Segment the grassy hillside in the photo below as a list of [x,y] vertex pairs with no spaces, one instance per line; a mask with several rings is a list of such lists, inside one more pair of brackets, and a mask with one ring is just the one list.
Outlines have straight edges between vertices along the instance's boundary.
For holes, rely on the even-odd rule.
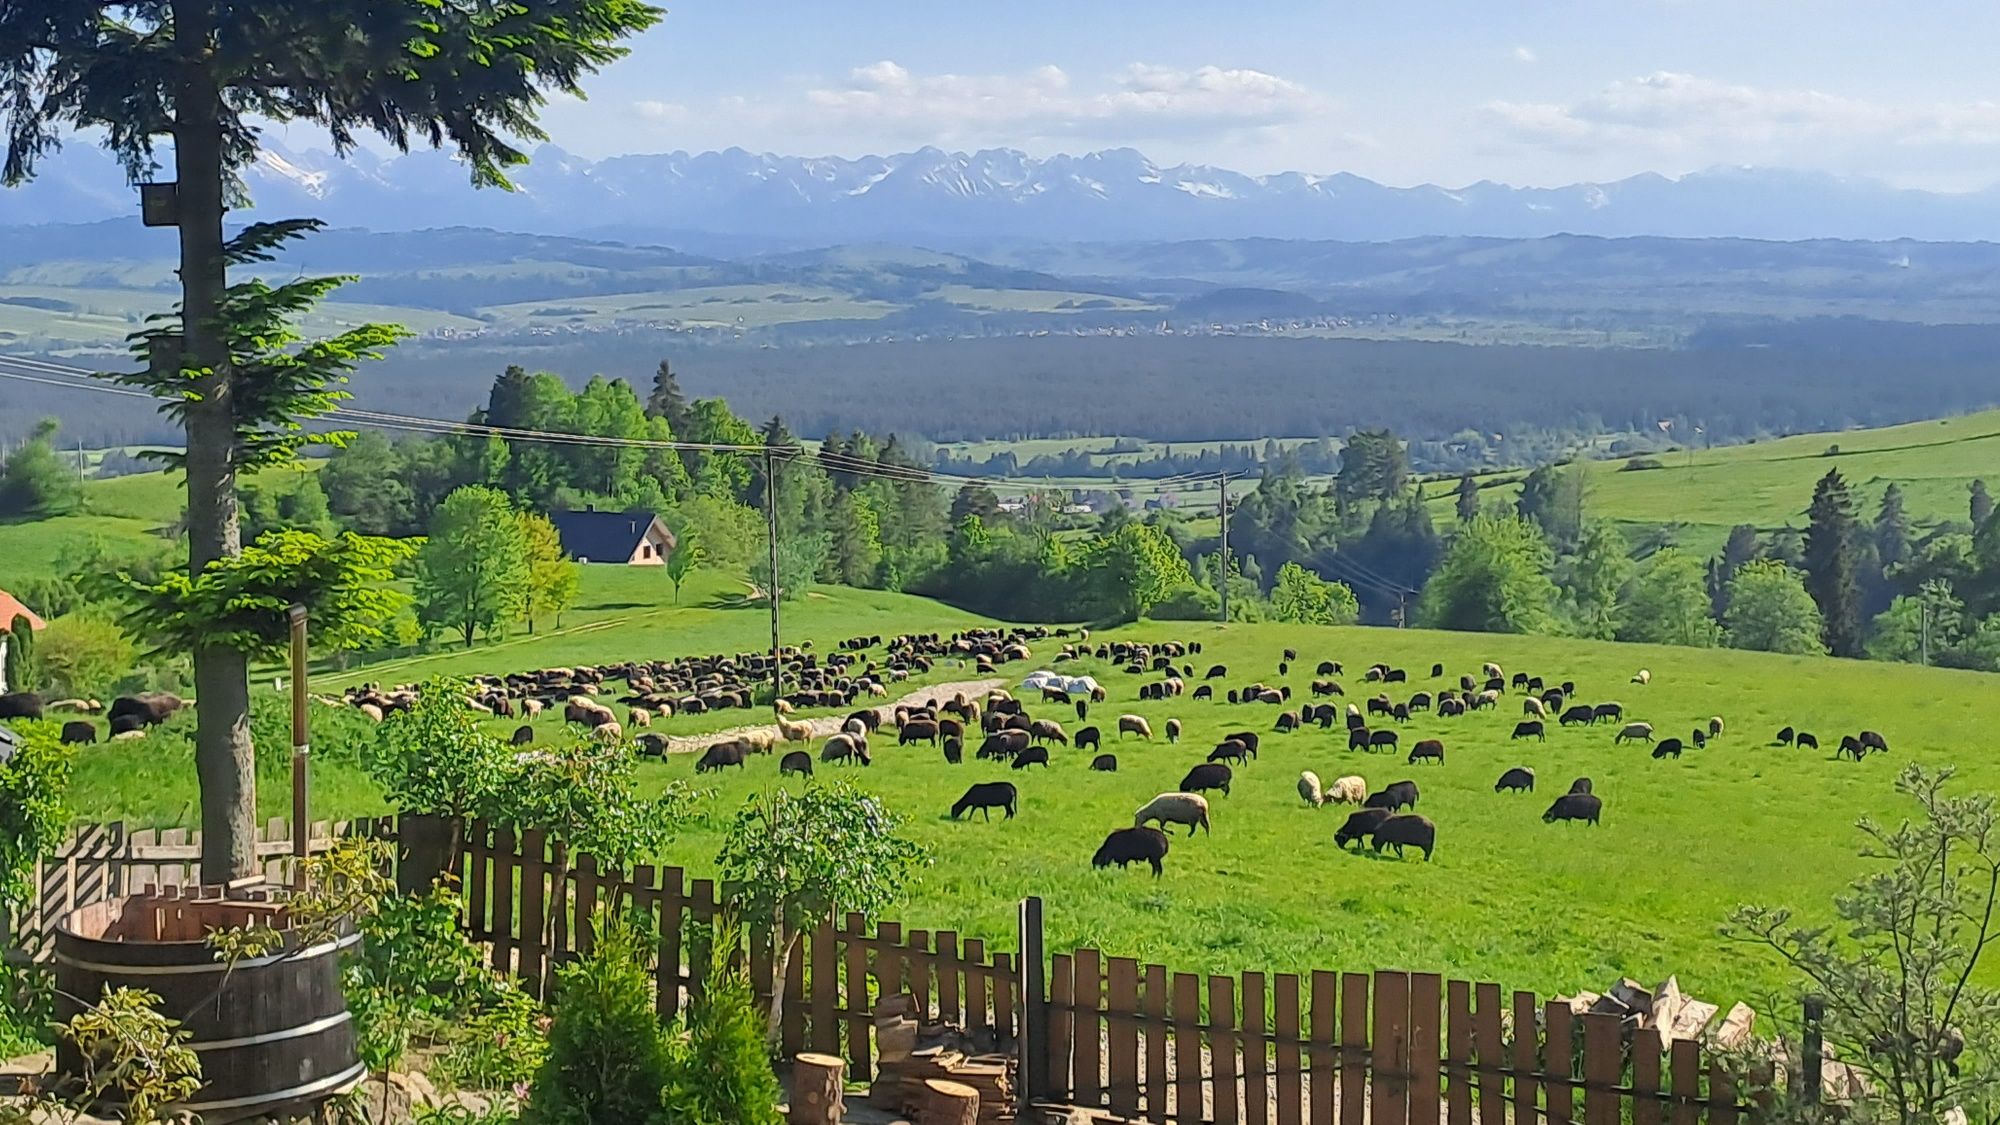
[[[1625,458],[1589,462],[1588,511],[1638,529],[1668,527],[1679,544],[1703,554],[1718,552],[1731,526],[1747,522],[1762,529],[1804,526],[1804,512],[1817,479],[1837,467],[1855,489],[1869,518],[1888,484],[1900,484],[1910,516],[1919,527],[1967,518],[1968,484],[1981,476],[2000,488],[2000,411],[1986,411],[1958,417],[1871,429],[1808,434],[1715,449],[1647,455],[1661,467],[1630,471]],[[1510,503],[1519,491],[1520,470],[1479,477],[1483,503],[1500,496]],[[1428,485],[1436,518],[1449,519],[1454,500],[1453,481]]]
[[[751,793],[775,785],[821,784],[838,775],[884,796],[934,858],[895,916],[1003,943],[1012,940],[1013,904],[1024,893],[1047,898],[1053,948],[1091,944],[1191,971],[1396,966],[1567,991],[1629,974],[1645,980],[1679,972],[1685,985],[1711,998],[1756,1001],[1781,982],[1778,968],[1748,951],[1717,941],[1715,927],[1745,900],[1801,907],[1809,917],[1861,869],[1852,822],[1861,815],[1904,816],[1909,810],[1890,787],[1895,772],[1909,761],[1954,765],[1965,788],[2000,790],[2000,764],[1984,753],[1985,735],[2000,721],[2000,693],[1992,676],[1866,663],[1439,632],[1150,623],[1110,635],[1201,640],[1196,675],[1210,662],[1230,665],[1225,685],[1258,679],[1305,693],[1322,659],[1344,660],[1349,699],[1369,694],[1358,672],[1376,660],[1408,668],[1414,677],[1396,696],[1439,686],[1428,677],[1431,662],[1443,662],[1449,682],[1488,659],[1556,681],[1574,679],[1584,700],[1621,700],[1632,717],[1684,738],[1694,725],[1719,714],[1728,734],[1685,758],[1654,762],[1642,746],[1615,746],[1606,727],[1553,730],[1545,744],[1508,739],[1522,705],[1511,693],[1498,710],[1450,720],[1421,714],[1399,732],[1405,749],[1419,738],[1441,738],[1448,763],[1408,766],[1400,757],[1349,752],[1337,734],[1271,732],[1279,707],[1200,701],[1135,702],[1139,678],[1091,661],[1069,666],[1101,677],[1112,697],[1091,720],[1108,726],[1125,711],[1147,715],[1157,730],[1171,716],[1187,723],[1182,744],[1106,741],[1121,762],[1117,773],[1087,769],[1089,754],[1058,748],[1048,770],[1012,771],[983,761],[948,767],[931,747],[899,748],[879,737],[871,768],[823,767],[817,782],[779,781],[773,757],[699,783],[712,813],[675,843],[671,858],[701,872],[711,868],[725,812]],[[756,611],[626,605],[596,584],[572,619],[600,613],[596,627],[356,674],[380,680],[409,678],[428,671],[506,671],[578,660],[747,648],[764,643],[764,616]],[[1182,777],[1224,733],[1263,732],[1263,757],[1239,770],[1231,795],[1212,794],[1214,833],[1174,838],[1165,876],[1091,869],[1089,859],[1105,831],[1130,822],[1132,810]],[[1423,788],[1419,810],[1438,824],[1439,849],[1432,863],[1341,852],[1331,843],[1346,810],[1304,808],[1294,791],[1300,769],[1327,779],[1355,772],[1375,787],[1412,777]],[[81,813],[93,817],[178,818],[190,815],[193,772],[145,743],[87,750]],[[970,620],[916,599],[828,590],[789,613],[788,641],[813,640],[822,651],[855,633],[950,627]],[[1860,764],[1767,745],[1772,731],[1786,724],[1813,730],[1828,744],[1864,726],[1885,732],[1894,752]],[[315,762],[318,816],[368,812],[380,807],[335,741]],[[972,780],[1013,780],[1022,792],[1019,818],[956,824],[943,815]],[[1599,828],[1541,823],[1540,815],[1577,776],[1591,776],[1606,805]],[[1535,795],[1497,795],[1490,788],[1503,769],[1533,766],[1541,780]],[[643,766],[651,784],[692,777],[692,759]],[[1005,671],[1011,681],[1052,655],[1052,645]],[[1276,674],[1285,647],[1301,652],[1288,676]],[[1066,706],[1034,709],[1080,725]],[[1640,666],[1652,671],[1649,685],[1629,683]]]

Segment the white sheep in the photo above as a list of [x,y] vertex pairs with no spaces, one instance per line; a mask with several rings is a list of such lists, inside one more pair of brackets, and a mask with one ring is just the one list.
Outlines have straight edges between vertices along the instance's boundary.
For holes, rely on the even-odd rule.
[[849,716],[842,725],[841,733],[865,737],[867,732],[867,726],[860,718]]
[[1297,783],[1297,788],[1301,798],[1310,806],[1319,807],[1324,801],[1320,780],[1313,771],[1301,771]]
[[601,744],[609,746],[621,744],[624,739],[624,732],[622,727],[616,720],[596,725],[591,732],[592,739]]
[[794,709],[793,705],[787,700],[781,698],[774,701],[774,709],[777,714],[782,715],[788,715],[793,713]]
[[1523,700],[1523,714],[1533,716],[1539,719],[1547,719],[1547,714],[1545,706],[1539,698],[1530,696]]
[[378,724],[383,721],[384,717],[382,710],[378,705],[370,702],[364,702],[356,705],[356,709],[362,714]]
[[1165,733],[1167,740],[1170,744],[1178,742],[1182,731],[1182,723],[1178,718],[1168,719],[1165,728]]
[[810,722],[794,722],[781,718],[777,718],[777,726],[779,733],[785,741],[802,743],[809,742],[813,736],[813,730]]
[[1364,779],[1356,774],[1337,778],[1324,792],[1324,799],[1330,803],[1359,805],[1367,799],[1368,788]]
[[1641,668],[1631,679],[1632,684],[1645,685],[1650,682],[1651,673],[1649,669]]
[[1497,663],[1488,661],[1483,664],[1483,670],[1484,676],[1488,679],[1502,678],[1504,674],[1502,667]]
[[771,753],[780,736],[774,729],[756,728],[743,732],[736,740],[743,743],[754,753],[765,754]]
[[652,716],[651,712],[645,708],[633,707],[628,710],[628,721],[630,726],[637,728],[650,727]]
[[1719,716],[1711,716],[1708,722],[1709,734],[1711,738],[1721,737],[1724,732],[1725,727],[1724,720]]
[[1148,721],[1144,717],[1134,714],[1125,714],[1118,717],[1118,728],[1121,738],[1126,734],[1131,733],[1139,734],[1143,739],[1150,740],[1153,735]]
[[1186,824],[1189,828],[1189,836],[1193,835],[1197,827],[1205,831],[1210,831],[1208,802],[1202,795],[1190,793],[1172,792],[1158,795],[1135,812],[1135,826],[1145,826],[1149,821],[1160,823],[1162,827],[1169,823]]

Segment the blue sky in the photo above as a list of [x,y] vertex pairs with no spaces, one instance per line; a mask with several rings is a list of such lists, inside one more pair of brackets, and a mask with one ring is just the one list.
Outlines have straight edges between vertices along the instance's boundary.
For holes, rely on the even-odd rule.
[[947,148],[1016,147],[1038,154],[1130,145],[1163,162],[1208,162],[1250,171],[1354,172],[1393,183],[1498,181],[1549,184],[1734,164],[1775,165],[1872,176],[1908,186],[1962,190],[2000,182],[2000,87],[1989,55],[2000,26],[2000,7],[1954,0],[1901,3],[1795,0],[1411,0],[1182,2],[1015,1],[1005,4],[685,0],[620,63],[590,82],[591,102],[552,104],[545,118],[556,144],[585,156],[736,147],[804,155],[862,155],[934,145]]

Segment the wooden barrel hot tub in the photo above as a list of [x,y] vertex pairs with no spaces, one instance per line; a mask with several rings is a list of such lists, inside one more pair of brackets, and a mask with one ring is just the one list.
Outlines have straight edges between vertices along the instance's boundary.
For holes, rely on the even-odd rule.
[[[54,949],[57,1020],[67,1020],[80,1010],[78,999],[94,1001],[108,988],[131,987],[159,995],[161,1012],[182,1022],[199,1059],[205,1084],[191,1102],[178,1107],[211,1123],[302,1112],[351,1087],[365,1077],[341,984],[340,955],[361,940],[351,933],[300,951],[291,941],[282,951],[225,965],[203,939],[210,930],[244,925],[253,919],[283,927],[282,903],[232,900],[168,891],[113,900],[75,911],[57,927]],[[58,1050],[57,1071],[74,1073],[78,1062],[67,1047]]]

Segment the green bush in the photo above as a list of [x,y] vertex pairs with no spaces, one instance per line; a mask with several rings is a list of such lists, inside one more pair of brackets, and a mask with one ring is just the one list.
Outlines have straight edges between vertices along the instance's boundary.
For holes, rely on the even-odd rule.
[[662,1119],[661,1096],[672,1075],[668,1041],[654,1012],[654,988],[645,961],[651,944],[631,923],[605,918],[590,956],[559,970],[554,1019],[549,1030],[548,1056],[536,1074],[522,1118],[524,1125],[649,1125]]
[[679,1125],[776,1125],[780,1118],[776,1109],[780,1093],[765,1044],[765,1032],[747,974],[728,954],[739,948],[738,934],[725,931],[713,942],[715,949],[703,996],[691,1006],[686,1018],[687,1038],[675,1053],[672,1077],[662,1096],[668,1119]]
[[1175,589],[1166,598],[1148,609],[1148,616],[1154,620],[1193,621],[1215,621],[1220,615],[1220,596],[1213,590],[1193,584]]
[[1650,457],[1633,457],[1625,463],[1620,471],[1640,471],[1661,469],[1665,466],[1659,459]]
[[121,680],[131,671],[136,659],[136,647],[115,623],[93,616],[75,615],[53,619],[42,633],[36,650],[37,682],[44,695],[56,698],[98,698],[107,701],[119,691]]

